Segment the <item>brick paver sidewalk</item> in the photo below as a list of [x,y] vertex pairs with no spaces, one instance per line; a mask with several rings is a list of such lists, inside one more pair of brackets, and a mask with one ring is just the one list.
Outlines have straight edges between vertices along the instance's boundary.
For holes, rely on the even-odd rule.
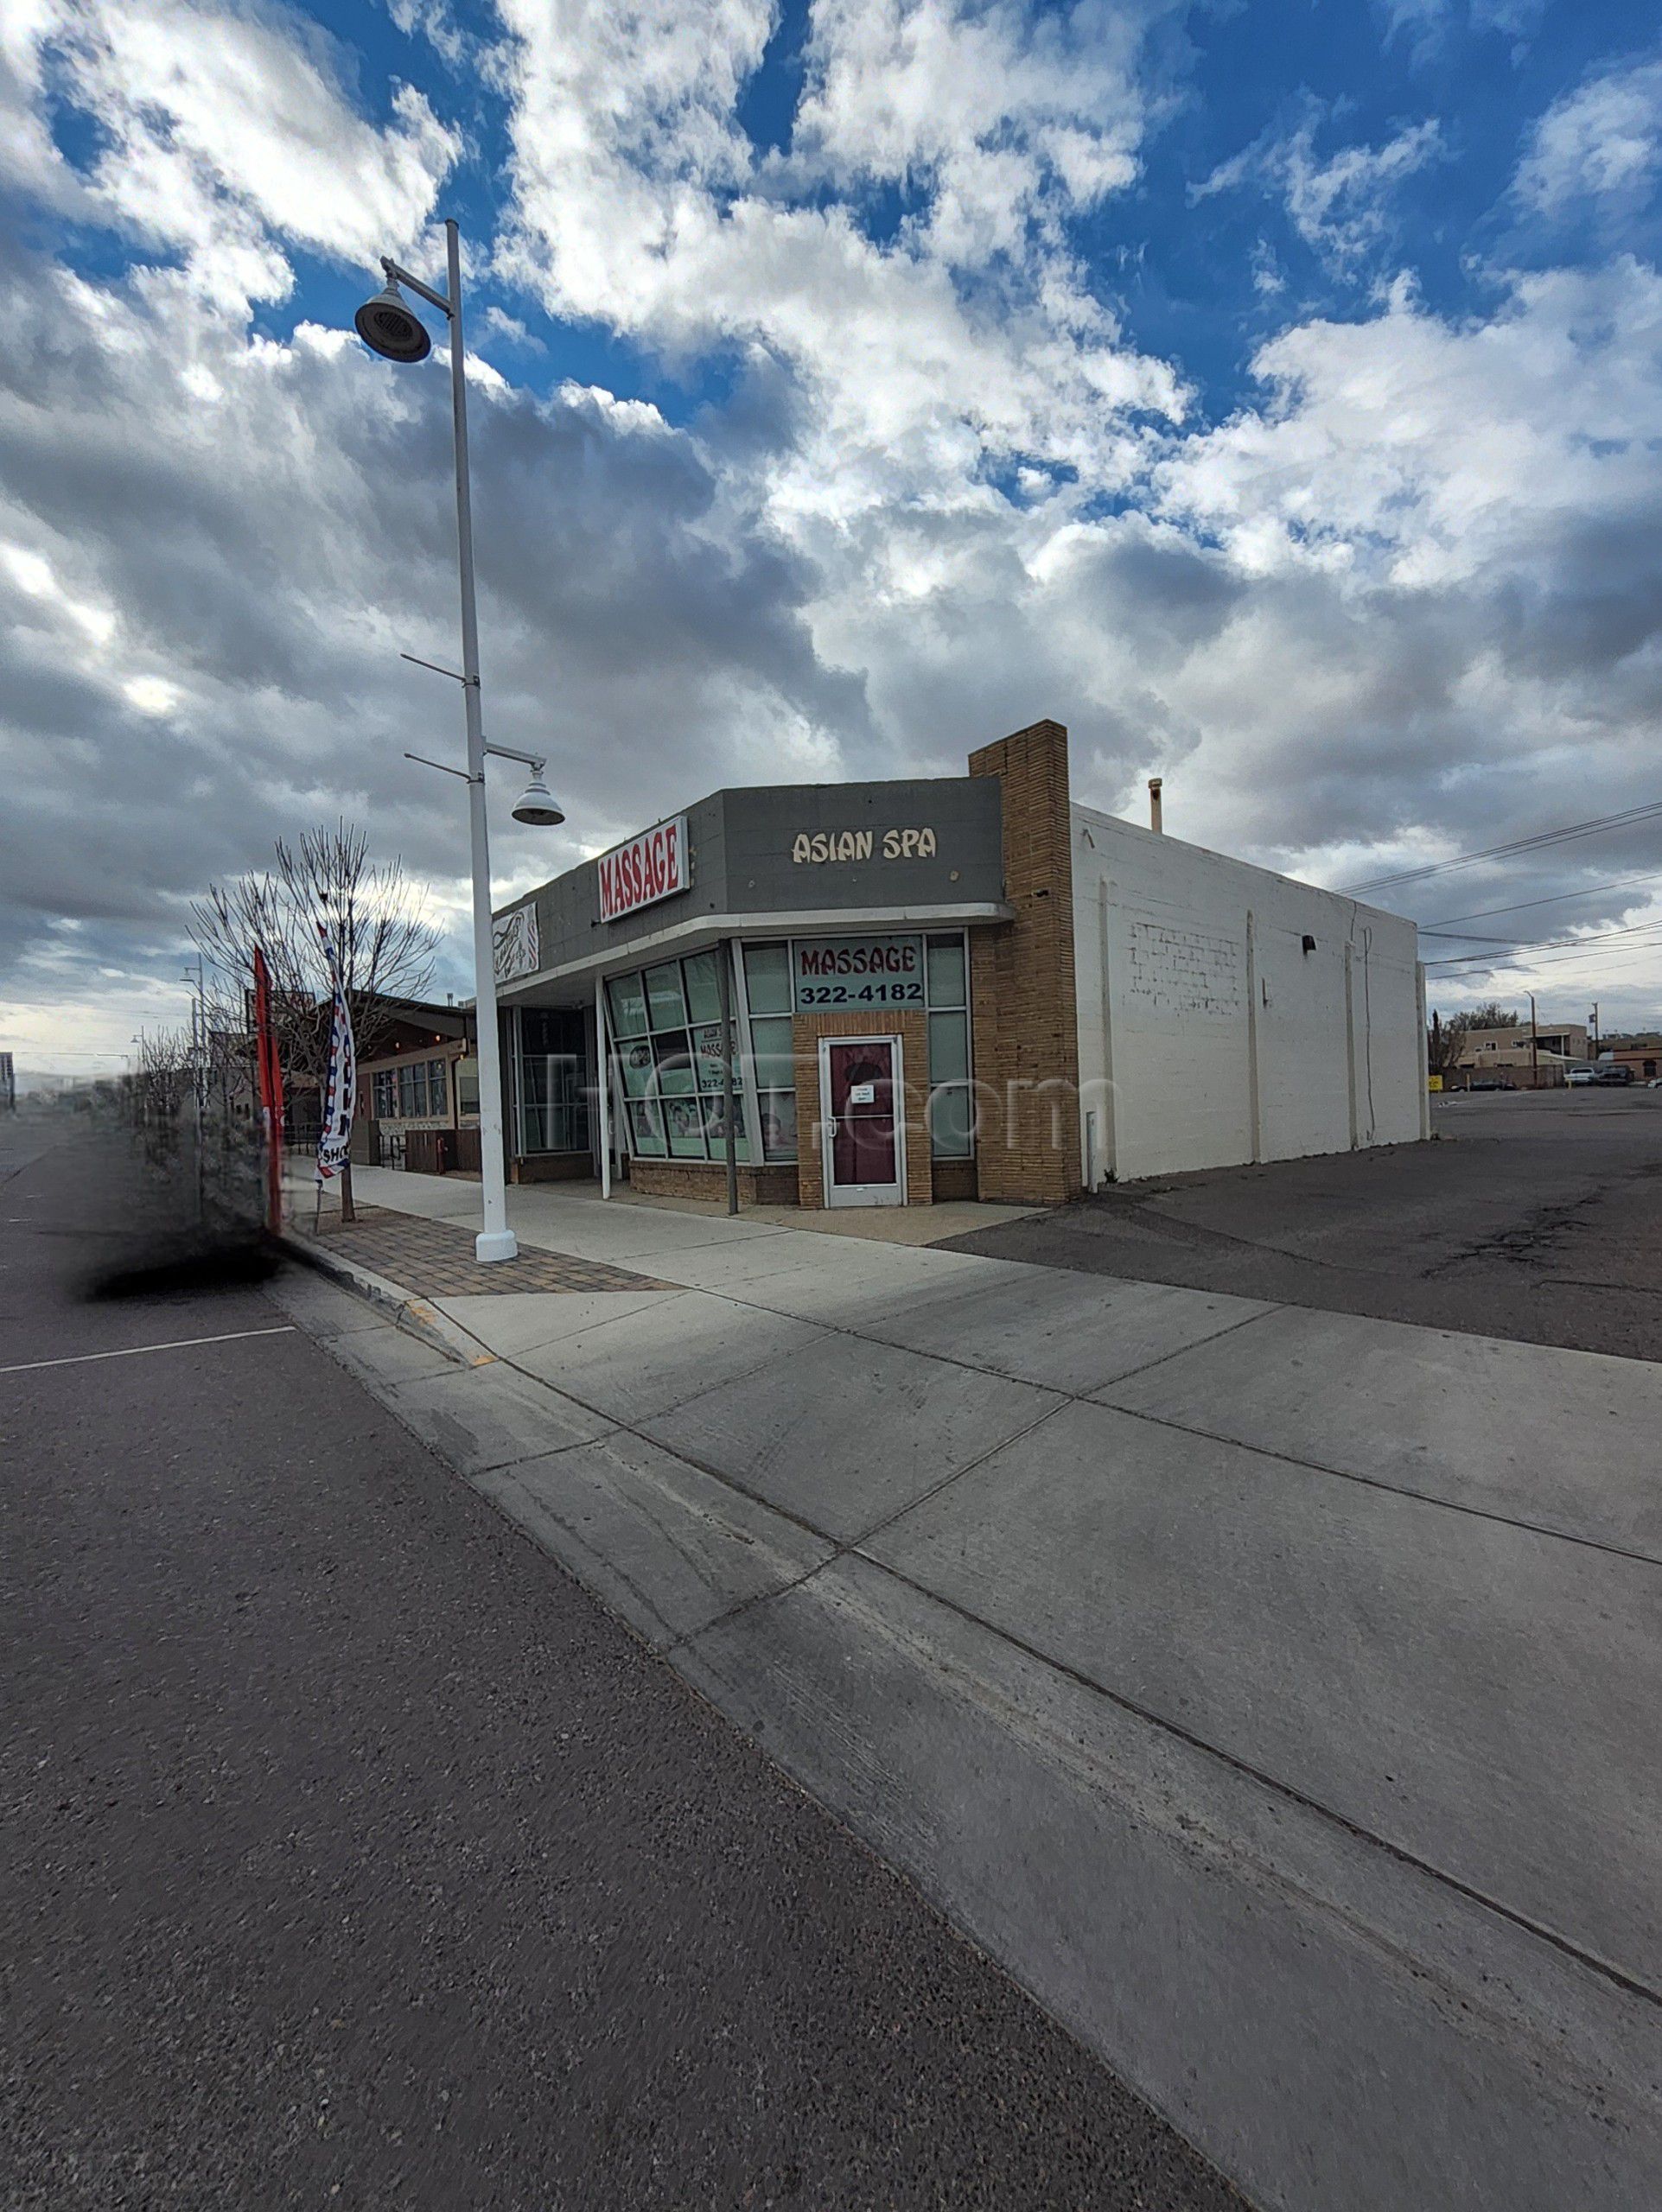
[[[418,1297],[430,1298],[481,1294],[626,1291],[678,1287],[630,1270],[534,1247],[523,1247],[514,1260],[481,1266],[474,1257],[474,1229],[452,1223],[405,1215],[392,1210],[359,1205],[355,1222],[343,1224],[337,1212],[324,1213],[315,1235],[332,1251]],[[311,1236],[312,1225],[302,1211],[292,1224],[300,1234]]]

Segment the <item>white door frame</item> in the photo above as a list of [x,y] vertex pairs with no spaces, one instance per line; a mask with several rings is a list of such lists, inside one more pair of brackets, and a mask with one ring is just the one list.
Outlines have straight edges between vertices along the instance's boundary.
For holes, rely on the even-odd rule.
[[[902,1038],[895,1033],[862,1033],[852,1035],[822,1035],[818,1041],[823,1204],[827,1207],[848,1205],[905,1205],[907,1199],[905,1097]],[[891,1052],[893,1119],[896,1175],[893,1185],[838,1185],[833,1176],[833,1135],[829,1068],[830,1048],[873,1044],[888,1047]]]

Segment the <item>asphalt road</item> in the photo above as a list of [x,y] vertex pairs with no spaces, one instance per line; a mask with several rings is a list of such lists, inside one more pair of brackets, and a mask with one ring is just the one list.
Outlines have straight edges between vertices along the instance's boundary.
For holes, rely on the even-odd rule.
[[1434,1105],[1435,1142],[1151,1179],[1111,1190],[1052,1212],[954,1240],[958,1249],[1509,1338],[1662,1360],[1662,1091],[1581,1090],[1449,1097]]
[[78,1288],[131,1195],[100,1151],[0,1123],[0,1685],[10,1723],[0,1748],[0,2202],[10,2212],[224,2207],[571,2208],[1139,2207],[1218,2212],[1242,2202],[1188,2146],[474,1493],[451,1477],[254,1286],[87,1304]]

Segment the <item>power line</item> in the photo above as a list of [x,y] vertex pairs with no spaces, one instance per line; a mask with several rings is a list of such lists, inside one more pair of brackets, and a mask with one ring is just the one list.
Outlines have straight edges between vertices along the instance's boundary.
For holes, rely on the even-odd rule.
[[1483,861],[1505,858],[1576,838],[1662,817],[1662,800],[1657,800],[1612,815],[1533,835],[1500,845],[1354,884],[1337,887],[1342,895],[1353,895],[1450,872]]
[[1493,909],[1479,910],[1463,916],[1441,918],[1437,924],[1420,925],[1422,934],[1435,934],[1455,923],[1485,918],[1610,892],[1662,882],[1662,877],[1647,875],[1637,878],[1622,880]]
[[[1499,951],[1454,956],[1425,963],[1428,969],[1442,969],[1457,965],[1501,966],[1517,955],[1556,951],[1570,955],[1595,950],[1619,939],[1641,938],[1645,945],[1662,943],[1662,924],[1648,922],[1582,938],[1563,938],[1513,944]],[[1622,945],[1624,950],[1642,950],[1642,945]]]

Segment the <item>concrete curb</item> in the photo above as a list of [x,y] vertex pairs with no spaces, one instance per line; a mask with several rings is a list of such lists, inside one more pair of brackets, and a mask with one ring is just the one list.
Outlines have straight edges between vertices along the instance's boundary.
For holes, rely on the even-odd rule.
[[496,1358],[474,1338],[405,1288],[339,1255],[290,1227],[281,1231],[276,1241],[286,1255],[383,1310],[393,1324],[466,1368],[496,1363]]

